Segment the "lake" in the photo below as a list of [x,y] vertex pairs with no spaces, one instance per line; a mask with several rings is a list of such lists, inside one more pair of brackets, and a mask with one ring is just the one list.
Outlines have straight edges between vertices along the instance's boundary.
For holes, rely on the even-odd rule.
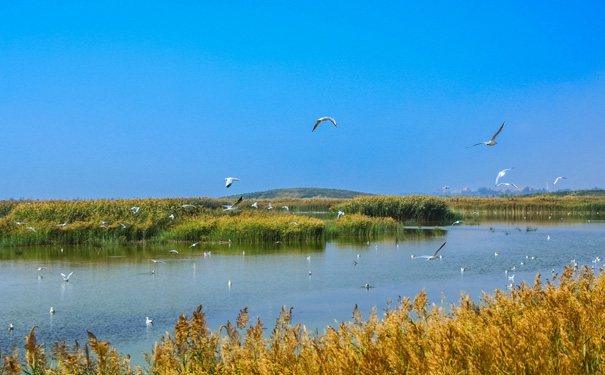
[[[15,247],[0,249],[0,349],[6,353],[15,343],[22,349],[25,337],[35,325],[38,342],[44,342],[47,352],[55,340],[64,340],[71,346],[76,338],[81,344],[87,340],[86,330],[93,332],[100,340],[109,341],[122,354],[131,354],[133,365],[145,365],[142,352],[152,352],[153,343],[172,330],[181,314],[189,316],[201,304],[213,331],[229,320],[234,323],[241,308],[247,307],[253,324],[258,315],[269,333],[283,306],[293,307],[293,322],[322,333],[326,326],[350,319],[356,303],[365,319],[374,305],[380,314],[390,299],[396,304],[399,296],[412,298],[424,288],[433,303],[457,303],[462,291],[478,302],[483,291],[491,294],[497,289],[506,290],[512,274],[516,285],[524,281],[532,283],[539,271],[543,281],[552,278],[552,271],[560,273],[574,258],[579,265],[602,266],[595,258],[605,256],[605,222],[592,220],[589,224],[558,221],[505,223],[498,222],[448,227],[443,231],[412,231],[413,235],[378,239],[369,241],[353,239],[306,245],[281,243],[261,245],[231,244],[171,244],[163,246],[89,246]],[[413,259],[411,255],[432,255],[444,241],[448,242],[439,253],[444,258],[435,260]],[[62,281],[61,272],[72,275],[68,282]],[[146,325],[146,316],[154,320],[153,326]],[[7,328],[11,322],[15,327],[11,333]],[[151,259],[161,260],[166,263],[153,263]],[[51,306],[56,310],[55,314],[48,313]],[[180,254],[170,254],[174,248]]]

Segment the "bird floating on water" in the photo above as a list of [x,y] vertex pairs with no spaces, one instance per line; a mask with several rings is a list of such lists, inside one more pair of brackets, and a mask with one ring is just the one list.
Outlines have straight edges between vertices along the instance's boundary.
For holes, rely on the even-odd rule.
[[437,255],[440,250],[446,245],[447,241],[445,241],[435,252],[433,255],[411,256],[414,258],[422,258],[428,260],[433,260],[438,258]]
[[230,177],[226,178],[223,180],[226,181],[226,188],[228,188],[232,185],[234,181],[241,181],[238,178]]
[[153,319],[151,319],[148,317],[146,317],[146,325],[148,325],[148,326],[153,324]]
[[11,323],[10,322],[8,329],[9,332],[12,332],[14,328],[14,325]]
[[67,275],[63,274],[65,273],[60,273],[60,274],[65,282],[68,282],[69,280],[69,279],[73,273],[73,271]]
[[313,128],[312,132],[315,130],[322,121],[328,121],[332,122],[335,126],[336,128],[337,126],[335,119],[334,119],[330,117],[322,117],[318,119]]
[[37,271],[43,271],[41,270],[46,269],[46,267],[37,267]]
[[491,140],[486,142],[482,142],[466,147],[473,147],[479,145],[484,144],[488,146],[493,146],[497,144],[496,139],[497,135],[501,132],[505,124],[504,121],[500,128],[494,135],[491,139]]
[[514,169],[514,167],[512,167],[503,170],[499,172],[496,178],[495,182],[495,186],[499,185],[498,184],[499,179],[505,175],[507,171]]
[[55,314],[55,310],[51,305],[49,312],[51,314]]

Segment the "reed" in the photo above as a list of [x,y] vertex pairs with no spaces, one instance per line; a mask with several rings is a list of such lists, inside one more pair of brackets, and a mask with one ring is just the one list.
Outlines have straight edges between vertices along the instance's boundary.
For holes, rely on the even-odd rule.
[[[234,324],[228,322],[216,332],[209,330],[201,305],[190,318],[181,315],[173,334],[167,334],[146,357],[148,364],[148,374],[449,374],[457,373],[472,374],[504,373],[509,374],[602,374],[605,367],[605,278],[595,276],[590,268],[576,269],[570,266],[565,269],[559,280],[547,281],[545,285],[538,274],[533,285],[523,283],[509,292],[496,291],[493,295],[484,295],[480,303],[472,302],[468,295],[462,295],[458,303],[447,309],[428,303],[428,297],[423,290],[412,299],[401,297],[396,305],[390,303],[380,317],[375,308],[365,319],[355,305],[351,320],[328,328],[321,334],[308,332],[302,324],[292,324],[294,310],[283,307],[269,335],[258,317],[251,320],[246,309],[241,310]],[[141,368],[131,369],[127,357],[120,355],[106,343],[89,333],[89,339],[83,348],[76,344],[72,349],[62,342],[54,344],[50,355],[37,343],[34,328],[26,339],[26,360],[22,363],[15,351],[0,358],[0,375],[17,374],[142,374]]]
[[363,238],[389,233],[397,233],[399,229],[403,229],[401,224],[389,217],[379,217],[373,218],[358,214],[345,214],[338,221],[332,220],[326,222],[326,235],[331,238],[335,238],[341,236],[357,236]]

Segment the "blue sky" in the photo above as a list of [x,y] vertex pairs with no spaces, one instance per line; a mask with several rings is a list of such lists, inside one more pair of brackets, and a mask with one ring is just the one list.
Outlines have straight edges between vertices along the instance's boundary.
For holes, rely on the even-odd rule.
[[[498,171],[515,166],[503,181],[540,188],[558,176],[568,176],[556,188],[569,189],[605,187],[602,141],[605,137],[605,4],[599,1],[573,2],[478,1],[474,2],[290,2],[103,1],[99,2],[19,2],[0,5],[0,199],[16,198],[51,199],[221,196],[277,188],[300,187],[341,188],[381,194],[435,193],[445,184],[454,189],[492,186]],[[468,145],[489,140],[503,122],[507,122],[494,147]],[[334,116],[339,128],[324,122],[312,133],[316,118]],[[233,176],[242,179],[227,190],[222,179]]]

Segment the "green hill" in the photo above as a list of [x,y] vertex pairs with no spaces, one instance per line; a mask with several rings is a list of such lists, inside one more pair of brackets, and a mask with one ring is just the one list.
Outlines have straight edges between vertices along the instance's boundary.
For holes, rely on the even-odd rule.
[[224,198],[238,198],[242,195],[244,199],[266,199],[289,198],[314,198],[318,197],[325,198],[351,198],[364,195],[374,195],[371,194],[347,190],[320,188],[289,188],[285,189],[276,189],[264,191],[239,194],[223,197]]

